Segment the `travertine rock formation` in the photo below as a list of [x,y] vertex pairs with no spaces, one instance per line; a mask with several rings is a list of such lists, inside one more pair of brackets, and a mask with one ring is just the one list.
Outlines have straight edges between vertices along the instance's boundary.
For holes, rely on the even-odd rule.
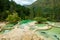
[[33,32],[29,30],[25,30],[18,28],[11,30],[10,32],[6,34],[0,35],[0,40],[42,40],[44,39],[40,37]]

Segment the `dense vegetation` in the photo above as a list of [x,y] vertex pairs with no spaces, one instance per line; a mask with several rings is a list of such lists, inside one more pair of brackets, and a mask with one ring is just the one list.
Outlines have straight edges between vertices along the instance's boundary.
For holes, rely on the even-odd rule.
[[[28,12],[29,14],[29,9],[23,6],[17,4],[13,1],[5,0],[0,0],[0,20],[6,20],[6,18],[10,15],[12,15],[16,12],[20,18],[21,17],[23,19],[25,19],[25,16],[29,16]],[[12,17],[11,16],[11,18],[12,18]]]
[[[53,0],[52,1],[48,1],[48,0],[45,1],[43,0],[43,1],[41,1],[39,0],[35,3],[29,6],[26,7],[25,6],[21,6],[21,5],[17,4],[14,1],[9,1],[9,0],[0,0],[0,21],[9,21],[12,22],[13,21],[13,22],[16,22],[20,20],[25,20],[25,19],[33,19],[36,18],[38,20],[42,21],[43,19],[45,20],[46,19],[50,21],[60,21],[60,4],[59,3],[60,1],[59,0],[53,1]],[[53,2],[49,4],[49,2]],[[45,6],[43,5],[44,2]],[[42,2],[40,3],[40,2]],[[40,5],[41,4],[41,5]],[[52,5],[53,4],[53,5]],[[42,5],[43,5],[43,6]],[[51,5],[52,5],[52,6]],[[44,19],[45,18],[45,19]]]
[[60,15],[59,17],[60,13],[60,0],[38,0],[38,1],[34,3],[30,6],[28,6],[32,9],[30,10],[33,10],[34,15],[40,17],[44,17],[48,19],[50,21],[60,21]]

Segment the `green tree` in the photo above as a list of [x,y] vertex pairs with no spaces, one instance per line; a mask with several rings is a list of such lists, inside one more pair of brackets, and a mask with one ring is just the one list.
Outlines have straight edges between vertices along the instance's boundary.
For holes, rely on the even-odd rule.
[[15,13],[8,15],[9,16],[5,19],[9,22],[12,23],[16,23],[20,20],[21,20],[20,16],[19,18],[18,15],[15,11]]

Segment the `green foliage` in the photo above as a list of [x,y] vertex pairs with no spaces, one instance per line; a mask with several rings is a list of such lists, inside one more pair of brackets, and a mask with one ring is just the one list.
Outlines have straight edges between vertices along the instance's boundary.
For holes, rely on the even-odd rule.
[[29,16],[25,16],[25,20],[28,20],[29,18]]
[[[43,0],[43,1],[40,1],[38,0],[37,2],[34,3],[31,6],[27,6],[25,7],[25,6],[21,6],[22,5],[17,4],[12,0],[12,1],[9,1],[9,0],[0,0],[0,22],[2,20],[5,21],[6,18],[8,19],[8,18],[12,20],[15,19],[16,20],[14,17],[11,16],[15,15],[15,13],[13,14],[14,11],[16,11],[17,12],[17,15],[16,16],[18,15],[18,17],[21,17],[22,20],[25,20],[25,19],[33,19],[35,16],[37,21],[38,20],[38,21],[42,21],[41,19],[43,19],[43,18],[37,18],[37,17],[45,17],[45,18],[48,18],[49,21],[60,21],[60,5],[59,4],[60,1],[58,0],[56,1],[51,0],[51,1],[49,0],[49,1],[45,0],[45,1]],[[9,15],[12,14],[12,15]],[[18,18],[17,21],[19,18]],[[42,4],[40,5],[40,4]],[[52,4],[54,4],[52,5]],[[55,5],[53,6],[53,5]],[[52,3],[51,2],[52,2]],[[10,18],[9,18],[10,17]],[[11,17],[12,17],[12,18]],[[49,18],[48,17],[49,17]],[[45,19],[44,20],[45,20]]]
[[39,22],[37,23],[42,23],[47,21],[47,19],[42,17],[36,17],[33,19]]
[[18,4],[17,4],[12,0],[13,1],[5,0],[0,0],[0,22],[1,20],[5,21],[5,19],[9,16],[7,15],[13,14],[14,11],[16,11],[19,17],[22,17],[20,18],[25,19],[25,16],[29,16],[29,8],[27,8]]
[[17,13],[16,13],[15,13],[8,15],[9,16],[5,19],[9,22],[12,23],[16,23],[20,20],[21,20],[20,16],[19,18]]

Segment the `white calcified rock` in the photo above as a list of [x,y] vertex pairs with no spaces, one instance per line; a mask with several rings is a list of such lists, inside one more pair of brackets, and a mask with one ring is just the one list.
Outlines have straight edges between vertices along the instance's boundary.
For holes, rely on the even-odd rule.
[[[35,32],[28,30],[17,28],[10,31],[9,33],[6,34],[4,34],[0,36],[0,40],[31,40],[32,38],[33,40],[38,40],[41,39],[40,37],[42,36],[39,37],[39,36],[36,35]],[[43,39],[43,38],[42,39]]]

